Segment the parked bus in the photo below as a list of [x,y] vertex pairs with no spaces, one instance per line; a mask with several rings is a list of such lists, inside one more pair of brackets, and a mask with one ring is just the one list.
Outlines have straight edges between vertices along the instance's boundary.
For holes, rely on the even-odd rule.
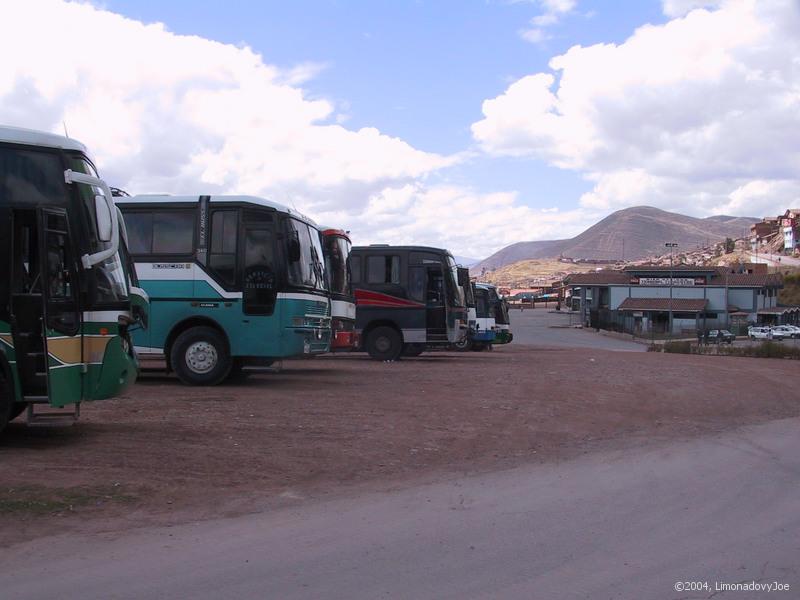
[[329,227],[322,227],[323,250],[331,302],[331,326],[332,332],[331,351],[348,351],[357,349],[359,341],[355,329],[356,303],[351,280],[350,264],[351,241],[347,232],[343,230]]
[[417,355],[429,346],[445,346],[459,342],[466,334],[466,308],[462,285],[454,259],[447,250],[418,246],[371,245],[364,247],[354,247],[351,256],[351,274],[356,297],[356,330],[362,341],[361,346],[376,360],[395,360],[404,355]]
[[81,401],[109,399],[122,393],[137,378],[138,364],[129,335],[141,313],[132,309],[130,276],[120,255],[120,221],[109,187],[98,175],[83,145],[75,140],[48,133],[0,126],[0,254],[0,379],[0,429],[26,411],[28,424],[71,423],[78,417]]
[[461,285],[464,295],[467,312],[467,334],[459,341],[453,344],[454,349],[461,351],[468,351],[472,349],[473,343],[473,338],[477,329],[475,294],[475,285],[469,278],[469,269],[462,267],[458,267],[459,273],[459,281],[466,282]]
[[495,338],[492,344],[503,344],[510,343],[513,339],[513,335],[511,331],[510,324],[507,301],[498,292],[497,287],[491,284],[483,283],[478,283],[477,288],[486,290],[489,311],[489,315],[493,315],[495,322]]
[[485,286],[480,284],[472,283],[475,309],[475,315],[474,324],[471,329],[470,343],[461,349],[466,350],[481,351],[485,349],[490,349],[497,336],[497,329],[495,316],[496,312],[495,307],[490,300],[490,290]]
[[146,331],[137,331],[133,339],[141,358],[165,359],[167,369],[174,371],[183,383],[195,385],[216,385],[249,365],[267,365],[277,359],[328,352],[330,343],[330,310],[319,230],[311,220],[287,207],[253,196],[161,196],[120,197],[116,200],[125,215],[131,251],[141,285],[151,297],[150,325]]

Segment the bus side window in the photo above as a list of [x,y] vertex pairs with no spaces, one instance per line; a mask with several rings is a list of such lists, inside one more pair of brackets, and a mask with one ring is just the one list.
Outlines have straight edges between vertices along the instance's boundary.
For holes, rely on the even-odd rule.
[[153,231],[153,213],[136,211],[132,212],[125,211],[124,216],[126,228],[128,234],[129,250],[132,255],[148,255],[152,253]]
[[400,256],[389,256],[379,255],[377,256],[369,256],[367,259],[367,282],[378,284],[400,284]]
[[236,260],[238,225],[238,216],[236,210],[217,210],[212,213],[211,222],[211,239],[209,257],[209,267],[226,285],[236,286]]
[[361,271],[362,261],[361,256],[351,255],[349,258],[350,263],[351,277],[351,283],[356,284],[361,283]]
[[193,255],[193,250],[195,223],[195,211],[179,210],[173,211],[158,211],[153,215],[152,236],[154,254],[172,254]]
[[410,299],[423,303],[426,301],[426,278],[427,270],[423,267],[410,267],[408,275],[408,294]]

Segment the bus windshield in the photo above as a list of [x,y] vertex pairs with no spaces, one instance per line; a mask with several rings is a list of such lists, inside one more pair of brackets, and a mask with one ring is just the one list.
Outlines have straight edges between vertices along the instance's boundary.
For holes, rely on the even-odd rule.
[[[92,267],[92,271],[94,275],[93,296],[93,304],[113,304],[128,301],[128,287],[126,274],[118,252],[102,262]],[[110,242],[103,242],[98,239],[96,228],[95,195],[103,193],[101,189],[86,185],[77,185],[87,216],[86,223],[89,234],[89,243],[91,254],[110,247]],[[87,159],[80,155],[69,155],[69,166],[74,171],[98,177],[95,169]]]
[[446,285],[448,301],[448,305],[455,307],[465,307],[465,301],[464,290],[458,283],[458,268],[452,256],[448,254],[446,259],[447,263],[445,269],[445,276],[447,280]]
[[288,264],[288,281],[291,286],[325,290],[326,286],[322,247],[320,239],[319,231],[303,222],[293,218],[287,218],[285,222],[290,239],[296,236],[300,246],[300,259]]
[[326,235],[324,238],[325,268],[328,275],[328,280],[331,293],[348,296],[352,295],[350,280],[349,258],[350,256],[351,244],[347,238],[339,235]]

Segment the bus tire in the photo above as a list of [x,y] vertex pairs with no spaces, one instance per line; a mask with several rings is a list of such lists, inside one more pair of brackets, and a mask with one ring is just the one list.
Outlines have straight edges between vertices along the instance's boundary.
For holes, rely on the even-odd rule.
[[464,352],[470,351],[473,347],[473,340],[466,335],[462,340],[453,344],[453,346],[457,351]]
[[392,361],[396,360],[400,357],[403,350],[402,338],[399,332],[394,328],[387,326],[380,326],[371,330],[368,335],[366,341],[366,349],[372,359],[383,361]]
[[12,392],[9,383],[2,372],[0,372],[0,431],[2,431],[10,420],[14,404]]
[[227,342],[222,334],[215,329],[205,326],[196,326],[181,333],[174,342],[170,355],[170,361],[173,370],[181,381],[188,385],[216,385],[222,382],[228,375],[231,370],[233,362],[230,356]]
[[403,345],[402,356],[409,357],[416,357],[421,355],[426,349],[426,345],[419,343],[407,343]]

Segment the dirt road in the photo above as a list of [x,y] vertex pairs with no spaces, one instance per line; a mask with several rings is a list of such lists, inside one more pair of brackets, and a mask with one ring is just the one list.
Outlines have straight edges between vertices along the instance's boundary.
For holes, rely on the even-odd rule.
[[85,406],[80,424],[68,430],[32,430],[13,423],[0,440],[0,545],[58,532],[103,530],[192,521],[256,511],[355,489],[386,489],[440,478],[442,474],[474,473],[523,464],[559,461],[596,450],[682,439],[746,424],[800,415],[797,363],[790,361],[612,352],[581,349],[540,349],[510,346],[491,353],[433,354],[394,363],[376,363],[359,356],[341,356],[286,363],[284,372],[254,376],[240,384],[209,388],[188,388],[165,376],[146,375],[127,398]]
[[[239,517],[171,527],[154,527],[113,535],[55,536],[16,546],[3,562],[0,584],[4,599],[204,599],[409,598],[420,599],[509,598],[579,599],[796,598],[800,589],[800,521],[797,486],[800,469],[800,419],[791,419],[646,450],[640,448],[598,453],[557,464],[528,465],[511,470],[458,478],[388,493],[369,493]],[[739,582],[777,583],[790,589],[772,592],[717,592],[719,585]],[[675,591],[676,582],[706,582],[706,589]]]

